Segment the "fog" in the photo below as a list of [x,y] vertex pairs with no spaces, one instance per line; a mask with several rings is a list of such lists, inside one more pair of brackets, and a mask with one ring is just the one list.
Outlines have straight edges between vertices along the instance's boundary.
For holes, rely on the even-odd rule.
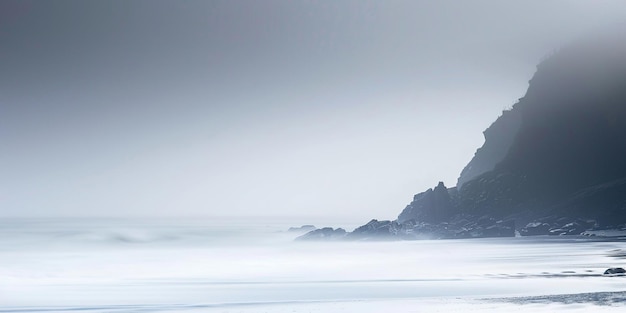
[[70,312],[74,311],[107,312],[377,312],[387,309],[396,312],[438,312],[442,310],[488,312],[507,310],[545,312],[580,310],[616,312],[623,309],[623,277],[606,277],[601,274],[606,268],[620,263],[624,244],[620,241],[557,237],[545,238],[500,238],[465,240],[435,240],[366,242],[358,241],[312,242],[292,241],[299,234],[285,231],[294,221],[259,220],[169,219],[115,219],[15,219],[0,221],[0,307],[7,312]]
[[546,55],[571,40],[620,23],[626,10],[624,1],[285,1],[1,1],[0,11],[0,216],[337,216],[362,221],[375,217],[393,219],[415,194],[443,181],[450,187],[483,140],[481,132],[502,112],[522,96],[538,62]]

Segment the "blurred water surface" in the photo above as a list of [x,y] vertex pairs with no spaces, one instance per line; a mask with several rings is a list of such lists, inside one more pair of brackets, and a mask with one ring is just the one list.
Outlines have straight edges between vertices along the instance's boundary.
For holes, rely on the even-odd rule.
[[[619,240],[601,240],[590,238],[517,238],[372,242],[295,242],[296,233],[286,231],[289,227],[302,225],[304,221],[292,219],[182,219],[4,219],[0,221],[0,312],[84,310],[91,311],[150,311],[221,310],[235,306],[251,307],[271,303],[320,303],[338,301],[435,298],[440,297],[502,297],[622,291],[626,282],[622,277],[608,278],[601,275],[607,267],[624,266],[625,260],[615,257],[617,251],[626,249],[626,244]],[[319,225],[345,226],[349,231],[359,223],[318,221]]]

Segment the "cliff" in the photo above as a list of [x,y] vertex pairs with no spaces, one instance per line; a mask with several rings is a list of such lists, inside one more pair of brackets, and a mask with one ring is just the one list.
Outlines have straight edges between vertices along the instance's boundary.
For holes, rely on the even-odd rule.
[[451,218],[454,214],[458,213],[458,209],[454,203],[453,203],[450,190],[446,188],[442,181],[433,189],[429,189],[426,191],[415,195],[413,201],[402,211],[397,220],[401,223],[405,222],[409,220],[413,220],[431,223],[438,223],[443,222]]
[[539,64],[526,93],[511,109],[504,112],[484,133],[485,141],[461,173],[455,188],[447,188],[441,181],[435,188],[416,194],[394,222],[373,220],[344,237],[350,239],[389,238],[401,239],[486,237],[524,235],[582,235],[600,229],[626,229],[626,34],[612,34],[575,43],[559,50]]
[[461,189],[464,184],[482,174],[493,170],[497,164],[501,162],[506,156],[521,125],[521,117],[520,110],[516,109],[512,109],[504,112],[492,125],[483,132],[485,142],[483,146],[477,150],[474,157],[463,169],[457,181],[456,188]]
[[485,142],[462,172],[455,188],[437,191],[437,197],[443,199],[450,196],[450,202],[434,201],[425,196],[435,193],[431,190],[416,195],[413,201],[398,217],[399,223],[410,220],[446,222],[439,217],[463,214],[477,217],[486,216],[491,218],[515,221],[519,231],[534,221],[556,220],[571,221],[577,219],[593,220],[593,227],[622,227],[626,222],[626,42],[624,36],[614,36],[580,42],[563,48],[539,64],[525,96],[509,111],[505,111],[484,133]]

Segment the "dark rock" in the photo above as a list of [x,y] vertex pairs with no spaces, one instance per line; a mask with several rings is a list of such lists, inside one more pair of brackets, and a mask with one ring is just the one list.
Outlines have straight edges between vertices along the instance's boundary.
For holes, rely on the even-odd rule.
[[559,236],[560,235],[580,235],[584,233],[585,231],[589,230],[589,226],[578,221],[573,221],[575,222],[571,222],[567,223],[556,230],[552,230],[549,232],[560,232]]
[[495,223],[495,219],[492,218],[487,216],[482,216],[476,221],[476,225],[482,227],[487,227],[492,225]]
[[474,238],[497,237],[515,237],[515,225],[514,221],[499,221],[492,218],[483,216],[483,217],[474,220],[462,219],[456,222],[448,224],[448,230],[454,232],[456,238]]
[[515,237],[515,225],[514,221],[499,221],[492,225],[486,227],[480,237]]
[[378,239],[384,237],[397,237],[400,233],[401,227],[399,223],[395,221],[387,221],[389,220],[379,221],[374,219],[366,224],[357,228],[352,232],[348,234],[348,237],[354,238],[369,239]]
[[345,230],[341,228],[334,229],[330,227],[324,227],[326,228],[317,229],[309,232],[303,235],[296,238],[296,240],[307,241],[312,240],[310,241],[319,240],[337,240],[345,238],[346,234]]
[[608,268],[604,273],[604,275],[626,275],[626,270],[625,270],[622,268]]
[[514,138],[521,126],[521,115],[519,110],[510,110],[508,111],[503,111],[502,115],[488,128],[483,133],[485,141],[482,147],[477,150],[473,158],[465,167],[462,171],[456,185],[457,189],[461,189],[466,182],[475,178],[486,172],[493,170],[498,163],[503,160],[508,152],[510,147],[513,143]]
[[520,229],[520,234],[523,236],[528,236],[547,235],[551,227],[548,223],[540,222],[532,222],[530,223],[529,223],[524,227]]
[[592,228],[599,227],[606,229],[620,229],[626,221],[626,176],[624,178],[607,182],[602,184],[591,186],[578,191],[567,197],[565,197],[553,207],[553,212],[560,215],[581,218],[582,221],[590,221],[594,224],[588,227]]
[[520,235],[525,236],[550,235],[554,236],[567,235],[582,235],[591,230],[596,226],[596,222],[592,220],[573,219],[570,217],[565,218],[563,217],[559,218],[553,217],[545,217],[528,224],[520,230]]
[[346,236],[347,239],[358,240],[395,240],[402,239],[406,240],[427,239],[444,239],[467,238],[498,237],[511,237],[515,236],[515,226],[514,221],[499,221],[489,217],[485,217],[477,218],[472,216],[462,215],[456,215],[448,222],[435,223],[417,222],[410,220],[400,223],[396,221],[384,221],[372,220],[366,224],[357,228]]
[[557,236],[566,235],[568,234],[566,230],[560,228],[556,228],[554,229],[550,229],[548,233],[548,235],[553,236]]
[[415,195],[413,201],[399,214],[397,221],[400,223],[410,220],[416,220],[421,222],[434,223],[440,223],[446,221],[458,212],[458,211],[451,198],[449,191],[442,182],[440,182],[434,189],[430,189],[422,193]]

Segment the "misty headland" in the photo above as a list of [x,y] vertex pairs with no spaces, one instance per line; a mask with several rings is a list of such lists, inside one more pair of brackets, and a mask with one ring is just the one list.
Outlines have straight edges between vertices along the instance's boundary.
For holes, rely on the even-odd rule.
[[304,234],[299,240],[322,240],[415,239],[504,237],[546,235],[581,235],[594,236],[614,231],[626,231],[626,32],[610,32],[580,40],[558,49],[539,64],[525,95],[508,110],[504,111],[484,132],[485,141],[462,171],[455,186],[448,188],[442,181],[435,187],[415,195],[412,202],[392,221],[380,221],[375,219],[351,232],[324,228]]

